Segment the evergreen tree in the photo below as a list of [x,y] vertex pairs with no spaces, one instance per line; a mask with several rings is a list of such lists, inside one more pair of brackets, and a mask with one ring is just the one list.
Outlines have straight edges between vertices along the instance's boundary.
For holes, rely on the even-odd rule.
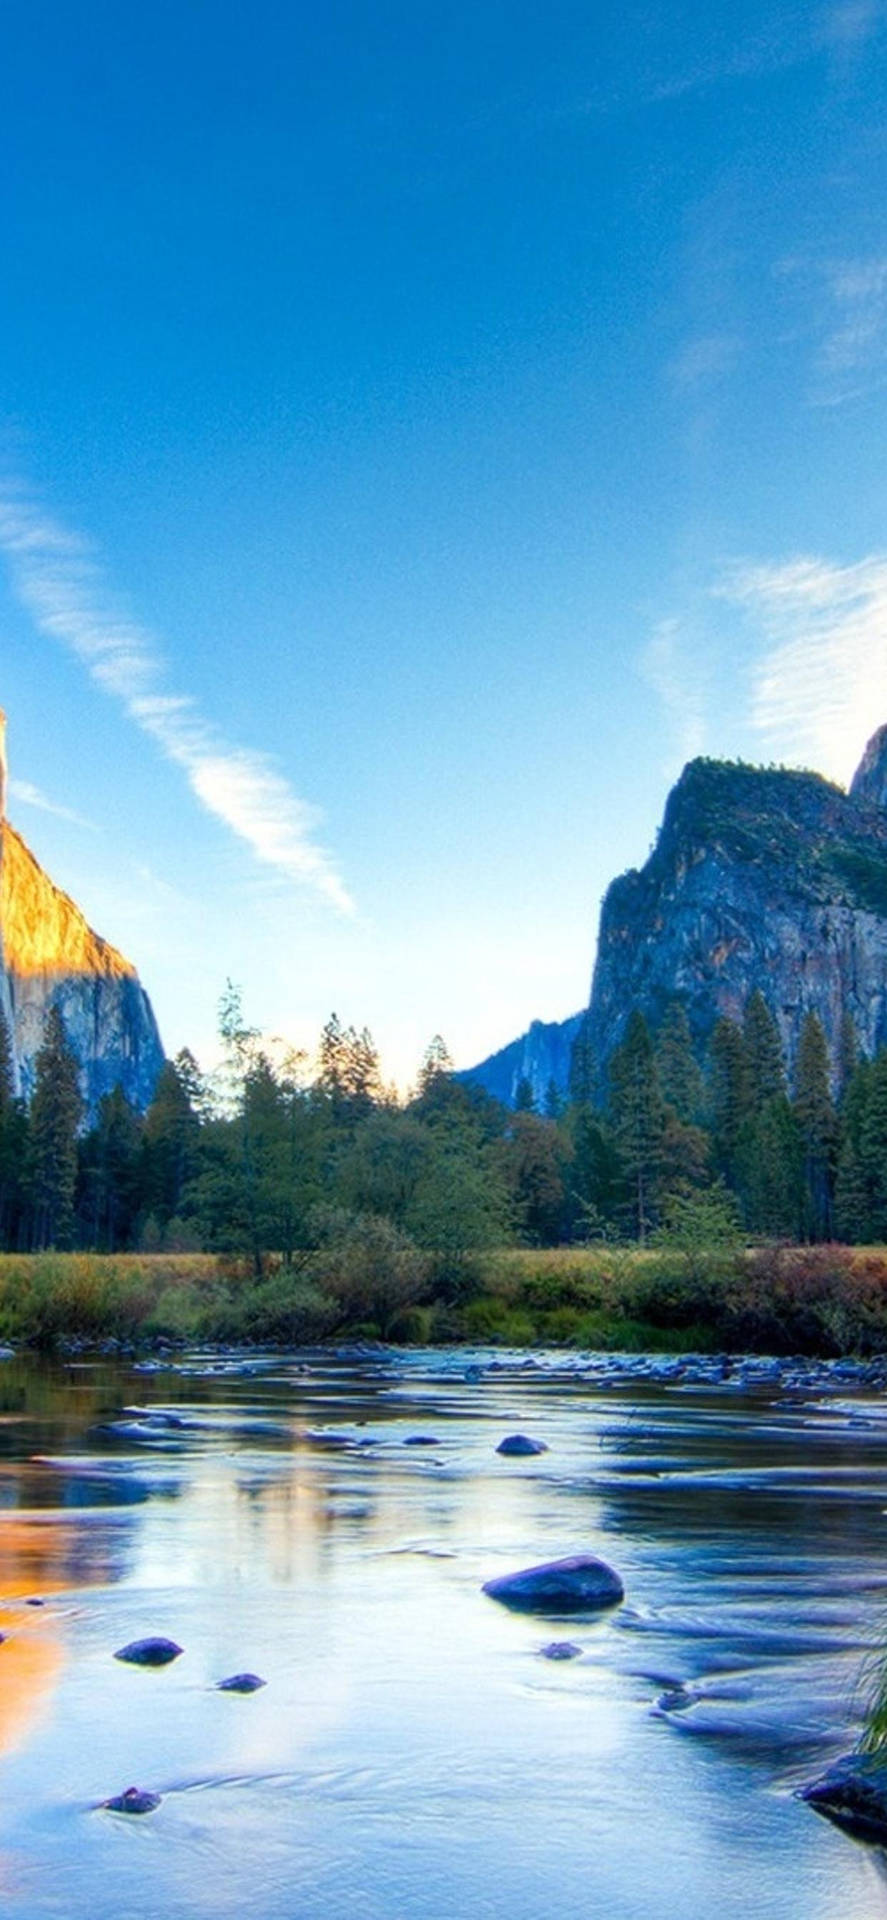
[[738,1143],[751,1108],[749,1075],[742,1029],[728,1017],[721,1017],[714,1027],[709,1045],[708,1078],[708,1110],[715,1165],[731,1185],[735,1184]]
[[515,1112],[506,1140],[502,1144],[499,1161],[509,1192],[513,1222],[522,1239],[533,1245],[553,1245],[560,1239],[565,1197],[564,1171],[569,1152],[568,1143],[553,1123],[532,1112]]
[[174,1060],[165,1062],[158,1077],[152,1101],[145,1115],[142,1148],[142,1202],[145,1212],[155,1220],[162,1233],[172,1219],[182,1215],[185,1191],[197,1174],[200,1142],[201,1114],[205,1109],[205,1095],[202,1079],[192,1054],[185,1048]]
[[518,1080],[514,1096],[514,1110],[518,1113],[535,1113],[535,1100],[532,1083],[526,1075],[522,1075]]
[[610,1224],[615,1222],[622,1191],[620,1158],[610,1128],[588,1105],[570,1107],[566,1122],[567,1137],[573,1152],[566,1165],[566,1188],[565,1228],[570,1238],[579,1241],[606,1236]]
[[572,1044],[568,1080],[568,1098],[571,1105],[594,1107],[596,1092],[596,1074],[590,1027],[590,1012],[586,1009]]
[[454,1063],[445,1042],[440,1034],[435,1034],[424,1053],[419,1071],[417,1085],[417,1094],[420,1098],[428,1093],[438,1078],[451,1076],[454,1070]]
[[797,1119],[787,1096],[783,1093],[770,1099],[746,1121],[737,1143],[736,1164],[737,1187],[747,1227],[753,1233],[771,1237],[795,1239],[799,1237],[804,1211],[804,1145]]
[[748,1078],[749,1098],[752,1111],[759,1111],[767,1102],[787,1093],[781,1041],[777,1025],[761,991],[756,989],[749,998],[745,1009],[742,1029]]
[[643,1245],[654,1222],[657,1177],[660,1172],[664,1114],[651,1035],[644,1016],[636,1009],[630,1016],[622,1043],[614,1050],[609,1062],[610,1116],[616,1143],[623,1165],[629,1197],[627,1211],[633,1233]]
[[655,1053],[661,1093],[666,1104],[672,1108],[680,1121],[688,1125],[695,1125],[701,1118],[703,1099],[702,1077],[693,1050],[689,1022],[685,1008],[680,1001],[672,1001],[668,1006],[655,1039]]
[[34,1062],[34,1087],[29,1116],[29,1193],[32,1221],[32,1244],[36,1249],[70,1246],[74,1234],[77,1169],[77,1135],[83,1109],[79,1086],[78,1062],[68,1043],[59,1007],[52,1005],[45,1018],[43,1040]]
[[835,1166],[838,1138],[837,1117],[830,1092],[828,1051],[824,1030],[815,1011],[805,1016],[800,1035],[795,1075],[794,1109],[804,1146],[804,1166],[806,1190],[806,1232],[814,1240],[829,1239],[832,1233]]
[[860,1051],[856,1027],[851,1013],[846,1008],[842,1014],[839,1032],[838,1049],[838,1099],[843,1101],[860,1060]]
[[869,1211],[868,1236],[879,1243],[887,1241],[887,1049],[881,1048],[875,1057],[866,1077],[866,1103],[859,1130],[859,1155],[861,1169],[867,1192]]
[[141,1198],[141,1147],[142,1119],[118,1086],[100,1101],[95,1123],[80,1145],[80,1204],[81,1236],[91,1247],[111,1253],[131,1245]]
[[841,1132],[835,1188],[836,1229],[840,1238],[852,1244],[864,1243],[872,1239],[872,1209],[863,1148],[863,1137],[868,1109],[872,1070],[868,1062],[860,1059],[844,1091],[841,1104]]

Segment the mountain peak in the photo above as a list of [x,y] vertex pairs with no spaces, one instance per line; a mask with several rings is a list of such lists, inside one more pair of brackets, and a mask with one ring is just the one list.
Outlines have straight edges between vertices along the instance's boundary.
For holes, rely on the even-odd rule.
[[850,786],[850,797],[859,804],[887,808],[887,724],[879,727],[867,743],[864,753]]

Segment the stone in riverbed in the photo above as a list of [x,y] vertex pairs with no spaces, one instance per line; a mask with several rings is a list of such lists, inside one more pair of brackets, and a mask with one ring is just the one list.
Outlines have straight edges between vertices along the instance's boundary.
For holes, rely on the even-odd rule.
[[582,1648],[575,1643],[566,1641],[552,1642],[540,1649],[541,1656],[553,1661],[568,1661],[581,1656]]
[[106,1810],[132,1815],[142,1815],[154,1811],[161,1803],[162,1795],[130,1786],[124,1792],[101,1803]]
[[128,1644],[115,1652],[114,1657],[128,1663],[144,1666],[155,1667],[167,1664],[179,1656],[183,1650],[177,1643],[162,1637],[149,1637]]
[[217,1690],[233,1692],[244,1694],[255,1692],[263,1687],[268,1683],[261,1677],[251,1672],[244,1672],[229,1677],[217,1683]]
[[555,1616],[599,1610],[619,1603],[624,1597],[623,1583],[614,1570],[595,1556],[579,1554],[536,1566],[488,1581],[481,1590],[513,1610]]
[[854,1837],[887,1847],[887,1757],[855,1753],[844,1757],[829,1769],[820,1779],[801,1789],[799,1797]]
[[542,1454],[548,1450],[546,1443],[536,1440],[524,1434],[512,1434],[502,1440],[496,1449],[497,1454],[509,1457],[525,1457]]

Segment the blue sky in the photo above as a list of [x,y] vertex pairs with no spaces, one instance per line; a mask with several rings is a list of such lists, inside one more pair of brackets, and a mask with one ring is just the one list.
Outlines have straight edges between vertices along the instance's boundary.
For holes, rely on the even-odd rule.
[[397,3],[296,5],[34,0],[5,16],[0,98],[0,698],[9,713],[13,818],[55,877],[141,969],[168,1045],[209,1053],[224,979],[240,982],[251,1021],[309,1049],[329,1011],[373,1030],[389,1072],[404,1083],[436,1029],[462,1065],[586,1000],[600,897],[613,874],[645,858],[671,778],[695,751],[813,765],[844,781],[887,708],[887,127],[883,117],[887,21],[881,0],[802,6]]

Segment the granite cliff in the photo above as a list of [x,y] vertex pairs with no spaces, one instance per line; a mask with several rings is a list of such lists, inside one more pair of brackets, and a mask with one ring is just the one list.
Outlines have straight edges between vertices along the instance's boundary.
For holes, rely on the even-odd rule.
[[34,1061],[42,1039],[44,1015],[51,1004],[59,1006],[69,1042],[80,1063],[82,1092],[90,1110],[118,1083],[132,1104],[143,1109],[150,1101],[164,1055],[153,1011],[132,964],[91,929],[75,903],[52,882],[5,816],[6,782],[5,723],[0,713],[0,1009],[7,1021],[13,1042],[17,1089],[27,1097],[33,1085]]
[[[815,773],[698,759],[688,763],[669,796],[654,850],[642,869],[628,871],[610,885],[603,904],[588,1018],[590,1046],[600,1075],[636,1007],[656,1026],[673,998],[683,1002],[700,1054],[719,1015],[740,1019],[749,995],[759,987],[777,1019],[790,1072],[805,1014],[818,1013],[836,1064],[842,1021],[850,1016],[861,1048],[870,1055],[887,1042],[887,729],[885,725],[871,738],[848,793]],[[487,1085],[488,1061],[471,1073]]]
[[583,1019],[582,1011],[561,1022],[533,1021],[527,1032],[476,1067],[456,1076],[477,1083],[507,1106],[513,1106],[521,1082],[525,1081],[531,1089],[535,1107],[540,1111],[544,1110],[547,1095],[552,1083],[560,1093],[567,1088],[573,1044]]

